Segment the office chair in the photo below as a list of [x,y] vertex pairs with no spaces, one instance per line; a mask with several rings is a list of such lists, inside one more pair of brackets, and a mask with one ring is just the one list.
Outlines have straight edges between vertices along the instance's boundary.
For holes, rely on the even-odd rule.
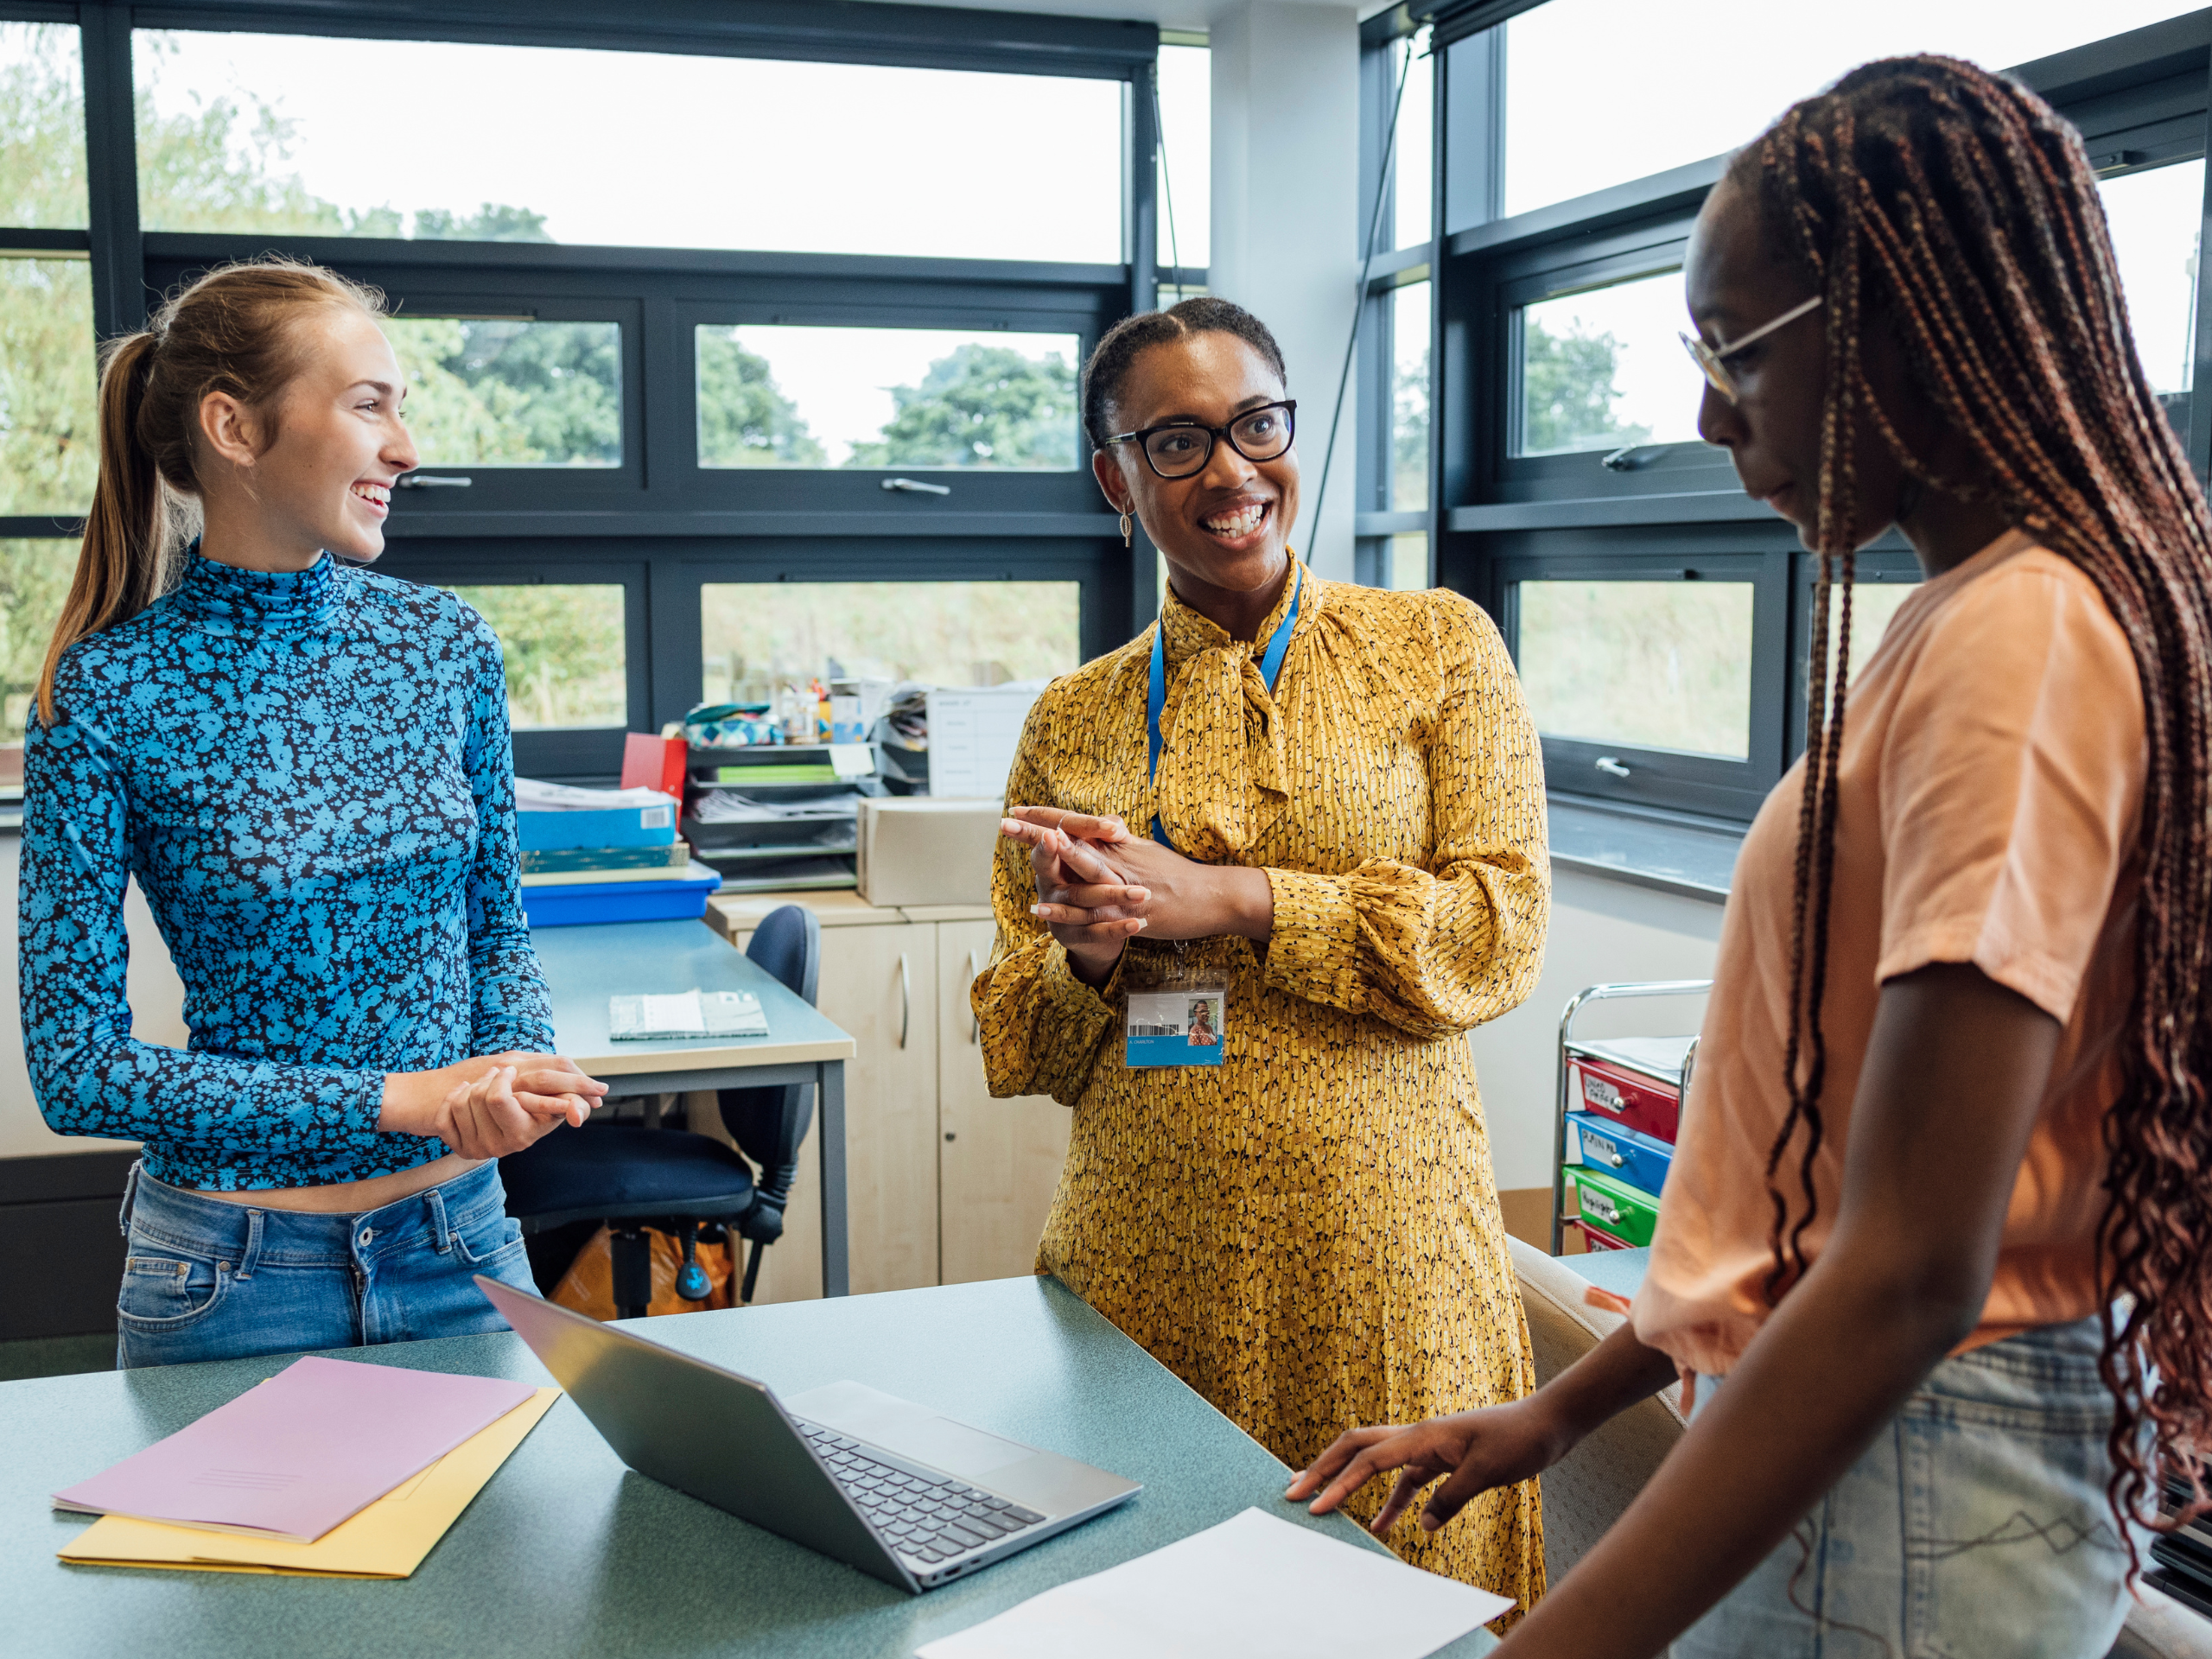
[[[812,1085],[794,1084],[718,1090],[719,1112],[738,1152],[710,1136],[678,1129],[599,1122],[556,1132],[500,1163],[509,1212],[530,1236],[578,1221],[597,1221],[609,1227],[613,1299],[618,1318],[643,1317],[652,1299],[651,1252],[644,1229],[649,1225],[677,1236],[684,1255],[675,1287],[686,1300],[702,1301],[713,1288],[696,1255],[701,1224],[720,1224],[728,1239],[752,1241],[741,1298],[748,1302],[754,1293],[764,1248],[781,1236],[800,1149],[814,1113]],[[803,906],[787,904],[765,917],[747,945],[747,957],[811,1006],[817,997],[820,948],[819,918]]]

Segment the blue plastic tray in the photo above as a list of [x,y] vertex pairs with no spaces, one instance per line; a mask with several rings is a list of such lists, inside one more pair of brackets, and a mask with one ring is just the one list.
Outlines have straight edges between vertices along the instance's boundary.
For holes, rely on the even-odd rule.
[[1656,1137],[1629,1128],[1609,1118],[1586,1113],[1569,1113],[1567,1163],[1597,1168],[1650,1195],[1662,1193],[1674,1147]]
[[722,877],[710,868],[695,860],[683,878],[662,881],[631,881],[528,887],[521,890],[526,925],[533,927],[668,919],[703,918],[708,897],[722,886]]

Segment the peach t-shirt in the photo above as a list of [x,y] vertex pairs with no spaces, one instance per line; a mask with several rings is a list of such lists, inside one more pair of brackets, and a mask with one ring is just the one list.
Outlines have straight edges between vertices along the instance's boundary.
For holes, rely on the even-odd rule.
[[[1853,1105],[1882,982],[1933,963],[1970,963],[2065,1024],[2050,1085],[2013,1190],[1993,1285],[1978,1327],[1962,1349],[2096,1312],[2093,1243],[2103,1207],[2101,1117],[2118,1094],[2117,1045],[2131,1000],[2146,740],[2139,678],[2125,636],[2088,578],[2018,531],[1917,589],[1902,606],[1849,694],[1840,767],[1824,1027],[1828,1065],[1820,1104],[1827,1134],[1815,1167],[1819,1216],[1804,1236],[1808,1262],[1818,1256],[1837,1217]],[[1764,1319],[1770,1211],[1762,1172],[1788,1105],[1783,1072],[1788,1028],[1793,872],[1802,762],[1766,800],[1743,845],[1725,918],[1713,991],[1646,1279],[1633,1305],[1637,1335],[1690,1370],[1728,1373]],[[1803,1211],[1794,1152],[1779,1175],[1794,1217]]]

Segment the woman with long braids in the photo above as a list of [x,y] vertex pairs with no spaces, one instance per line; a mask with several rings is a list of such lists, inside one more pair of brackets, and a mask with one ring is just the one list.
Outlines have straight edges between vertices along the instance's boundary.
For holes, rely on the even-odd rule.
[[[1799,764],[1766,802],[1742,849],[1695,1079],[1647,1278],[1627,1325],[1527,1402],[1344,1438],[1292,1485],[1326,1510],[1381,1471],[1402,1470],[1379,1526],[1442,1473],[1421,1524],[1440,1528],[1472,1494],[1548,1466],[1605,1418],[1683,1374],[1694,1402],[1690,1432],[1617,1527],[1510,1638],[1507,1652],[1792,1656],[1821,1653],[2103,1656],[2120,1625],[2139,1522],[2153,1515],[2161,1473],[2198,1478],[2212,1384],[2212,1110],[2204,994],[2212,895],[2212,522],[2134,350],[2095,181],[2077,134],[2029,91],[1961,62],[1924,57],[1870,64],[1797,107],[1736,159],[1700,215],[1685,276],[1707,381],[1700,427],[1821,559],[1811,664],[1835,665]],[[1849,677],[1853,554],[1894,524],[1926,572],[1854,684]]]

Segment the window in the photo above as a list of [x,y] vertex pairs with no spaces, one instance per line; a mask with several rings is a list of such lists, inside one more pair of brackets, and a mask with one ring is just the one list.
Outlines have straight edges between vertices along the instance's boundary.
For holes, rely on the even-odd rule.
[[620,585],[505,584],[461,586],[451,590],[481,614],[499,640],[505,659],[511,727],[518,732],[624,727],[628,720],[626,678],[624,590]]
[[91,505],[98,454],[90,265],[81,257],[42,258],[0,253],[0,516],[81,512]]
[[2101,192],[2139,353],[2153,389],[2164,395],[2190,391],[2193,379],[2199,243],[2204,200],[2205,162],[2201,159],[2102,179]]
[[702,659],[706,696],[711,701],[766,702],[783,684],[847,677],[951,685],[990,684],[1065,674],[1079,665],[1079,588],[1074,582],[878,582],[706,583],[702,593]]
[[425,467],[620,467],[623,458],[621,345],[620,325],[610,322],[543,321],[524,319],[435,318],[402,315],[384,324],[410,385],[404,414]]
[[908,329],[699,325],[696,330],[698,465],[706,467],[962,467],[998,470],[1073,471],[1079,466],[1075,390],[1082,342],[1077,336]]
[[1160,242],[1160,264],[1172,268],[1205,267],[1210,261],[1211,182],[1211,52],[1205,45],[1179,43],[1162,42],[1157,65],[1162,163],[1158,181],[1161,205]]
[[0,22],[0,226],[27,228],[83,228],[88,220],[85,160],[82,67],[77,28],[64,24]]
[[1426,29],[1412,37],[1393,155],[1394,187],[1392,195],[1394,232],[1389,245],[1403,248],[1431,240],[1434,85],[1436,79]]
[[[1516,215],[1726,152],[1747,141],[1794,99],[1808,95],[1859,62],[1902,52],[1944,53],[1996,67],[2020,64],[2196,9],[2194,0],[2119,0],[2092,9],[2060,5],[1992,5],[1986,0],[1866,0],[1855,6],[1781,13],[1767,0],[1702,0],[1694,7],[1641,0],[1549,0],[1504,23],[1503,214]],[[1561,119],[1565,111],[1604,111],[1602,118]]]
[[1520,419],[1514,454],[1530,456],[1694,441],[1702,378],[1675,337],[1685,327],[1681,272],[1671,270],[1543,300],[1522,308],[1519,315]]
[[1754,588],[1748,582],[1628,581],[1524,581],[1518,585],[1518,665],[1535,722],[1543,735],[1744,760],[1750,757]]
[[[136,35],[141,218],[146,229],[1114,263],[1122,260],[1122,88],[1110,79],[580,48],[172,30]],[[426,118],[362,120],[363,103],[383,87]]]
[[7,741],[19,741],[22,734],[34,691],[75,569],[79,544],[60,538],[0,539],[0,720],[5,722]]
[[1377,584],[1397,591],[1421,591],[1432,587],[1427,535],[1419,532],[1403,532],[1391,536],[1384,545],[1389,564]]
[[1401,287],[1391,296],[1392,368],[1390,506],[1393,511],[1421,512],[1428,506],[1430,344],[1430,284],[1421,281]]

